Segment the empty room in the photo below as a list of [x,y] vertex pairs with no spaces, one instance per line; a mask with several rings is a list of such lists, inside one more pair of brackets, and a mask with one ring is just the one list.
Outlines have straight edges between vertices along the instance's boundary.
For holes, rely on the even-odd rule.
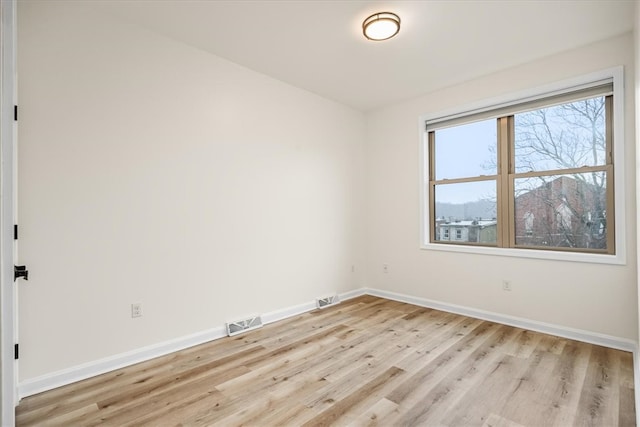
[[344,425],[415,426],[636,426],[639,329],[637,207],[636,99],[640,91],[640,12],[636,1],[612,0],[502,1],[148,0],[2,0],[1,5],[0,189],[1,425],[289,426]]

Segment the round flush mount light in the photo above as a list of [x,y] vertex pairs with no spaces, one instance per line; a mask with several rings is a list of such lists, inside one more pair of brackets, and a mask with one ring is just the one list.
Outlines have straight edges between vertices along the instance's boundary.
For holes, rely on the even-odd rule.
[[375,41],[380,41],[389,39],[395,36],[400,31],[400,19],[398,15],[390,12],[380,12],[372,15],[365,19],[363,23],[363,33],[366,38]]

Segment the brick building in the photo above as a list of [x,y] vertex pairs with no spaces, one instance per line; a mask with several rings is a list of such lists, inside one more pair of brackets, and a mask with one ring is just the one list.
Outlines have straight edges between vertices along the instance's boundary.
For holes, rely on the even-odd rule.
[[606,189],[569,176],[561,176],[517,196],[515,200],[515,214],[516,244],[522,246],[541,246],[606,249]]

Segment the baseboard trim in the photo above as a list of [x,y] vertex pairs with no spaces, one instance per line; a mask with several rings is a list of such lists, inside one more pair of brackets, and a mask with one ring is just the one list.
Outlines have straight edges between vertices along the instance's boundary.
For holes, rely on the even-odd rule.
[[302,314],[312,310],[316,308],[315,300],[313,301],[287,308],[263,314],[262,317],[264,325],[272,323]]
[[[413,296],[371,288],[362,288],[339,294],[340,302],[364,295],[369,295],[453,313],[580,341],[603,346],[632,352],[634,356],[634,367],[636,390],[640,390],[640,360],[638,360],[638,344],[632,340],[521,318]],[[225,328],[221,326],[209,330],[94,361],[21,382],[18,386],[18,398],[22,398],[119,369],[227,336]],[[269,324],[317,309],[314,301],[282,309],[263,314],[263,324]]]
[[[24,381],[18,384],[18,395],[19,399],[76,382],[162,356],[211,341],[222,338],[227,337],[226,328],[223,326],[197,333],[134,350],[62,370]],[[267,313],[262,316],[264,324],[271,323],[301,314],[316,309],[315,299],[314,301]],[[344,301],[365,294],[365,290],[363,288],[339,294],[340,301]]]
[[340,294],[339,293],[339,297],[340,301],[344,301],[368,294],[366,292],[367,288],[361,288]]
[[18,384],[18,394],[20,399],[35,394],[99,375],[128,366],[145,361],[200,344],[227,336],[225,328],[219,327],[149,346],[83,364],[24,381]]
[[366,288],[365,293],[370,295],[424,307],[494,322],[561,337],[588,343],[635,353],[638,345],[635,341],[627,339],[589,331],[571,328],[523,318],[496,313],[453,304],[376,289]]

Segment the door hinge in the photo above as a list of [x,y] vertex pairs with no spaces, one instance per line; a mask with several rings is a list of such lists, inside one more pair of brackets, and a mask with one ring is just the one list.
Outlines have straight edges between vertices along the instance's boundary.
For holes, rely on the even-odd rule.
[[15,344],[14,347],[14,359],[17,360],[19,359],[19,344]]
[[14,121],[17,121],[18,119],[18,106],[16,105],[14,105]]
[[14,240],[18,240],[18,226],[16,223],[14,226]]

